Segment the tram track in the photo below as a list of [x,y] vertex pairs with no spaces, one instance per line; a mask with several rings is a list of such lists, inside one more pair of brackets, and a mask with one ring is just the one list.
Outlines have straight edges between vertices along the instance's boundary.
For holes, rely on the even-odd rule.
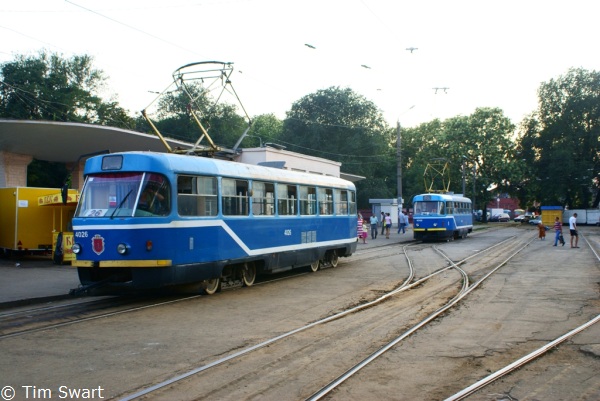
[[[589,328],[600,321],[600,314],[581,325],[558,337],[539,348],[516,360],[491,374],[484,377],[471,385],[452,395],[445,399],[445,401],[456,401],[464,399],[470,395],[474,394],[495,381],[518,370],[524,366],[543,356],[574,336]],[[588,247],[595,257],[598,262],[600,262],[600,256],[596,249],[588,240],[585,236],[582,236]]]
[[[226,362],[191,375],[138,397],[142,399],[305,399],[344,371],[411,328],[457,296],[465,279],[451,264],[458,264],[467,274],[470,287],[492,268],[502,263],[522,243],[533,239],[530,231],[510,229],[490,235],[481,235],[474,241],[457,241],[451,244],[410,244],[403,247],[386,245],[368,253],[355,252],[360,260],[344,259],[338,267],[300,274],[292,280],[280,279],[239,291],[114,316],[78,325],[2,341],[7,350],[17,347],[18,352],[9,352],[3,367],[8,374],[18,358],[41,360],[37,366],[53,366],[51,372],[32,367],[31,377],[43,376],[48,383],[66,377],[79,386],[101,385],[109,391],[106,398],[119,399],[187,373],[323,318],[331,318],[326,324],[315,325]],[[581,295],[592,302],[580,310],[593,309],[595,293],[566,292],[551,279],[567,276],[555,274],[553,263],[543,269],[535,255],[553,253],[554,258],[575,257],[584,251],[552,248],[550,242],[532,241],[529,249],[507,263],[507,269],[500,269],[456,305],[401,341],[325,395],[329,399],[388,399],[403,395],[399,399],[440,399],[481,378],[476,372],[492,372],[498,368],[498,363],[527,354],[540,339],[530,332],[553,333],[555,325],[565,329],[564,313],[553,320],[547,313],[568,312],[572,320],[580,323],[577,301]],[[556,293],[562,298],[556,309],[533,317],[523,310],[523,300],[544,306]],[[532,283],[541,289],[529,297],[520,297],[520,292]],[[10,373],[6,379],[19,385],[31,384]],[[361,306],[360,310],[335,318],[336,313],[349,310],[352,306]],[[85,360],[69,361],[71,355],[86,355]],[[404,285],[410,274],[409,260],[415,276]],[[385,299],[375,304],[368,303],[385,295]],[[448,259],[435,251],[435,245]]]
[[[185,301],[199,297],[199,295],[189,297],[172,299],[159,302],[143,302],[139,299],[130,299],[117,297],[106,299],[41,307],[15,311],[10,311],[0,314],[0,340],[9,338],[57,328],[98,319],[134,312],[153,307],[163,306],[177,302]],[[105,312],[106,308],[111,311]]]
[[[165,305],[170,303],[196,299],[202,295],[195,295],[171,298],[166,301],[155,302],[152,298],[149,302],[142,302],[143,297],[134,297],[112,296],[100,299],[95,298],[90,300],[85,298],[79,298],[75,301],[57,301],[41,306],[35,304],[30,307],[24,308],[19,306],[3,309],[0,313],[0,339],[13,337],[88,321],[140,310],[149,307]],[[370,258],[377,252],[379,257],[383,258],[396,256],[402,253],[398,251],[398,243],[393,243],[356,252],[352,258],[352,263]],[[285,280],[305,274],[309,275],[315,272],[294,271],[268,276],[260,276],[253,286],[264,285],[281,280]],[[236,290],[242,286],[233,286],[223,291]],[[410,242],[410,246],[420,246],[421,242]],[[351,262],[345,260],[340,262],[340,267]],[[133,303],[134,307],[127,307]],[[332,268],[328,266],[323,269]],[[102,312],[107,309],[111,311]]]
[[[7,309],[0,313],[0,340],[56,328],[138,311],[153,307],[158,307],[178,302],[190,301],[205,296],[197,294],[189,296],[174,296],[158,301],[147,296],[139,297],[131,297],[115,296],[99,299],[86,300],[82,298],[75,302],[62,303],[58,302],[48,305],[25,308],[19,307]],[[255,282],[254,286],[259,286],[304,275],[316,274],[312,271],[304,272],[297,270],[285,273],[266,276],[262,276]],[[383,252],[380,257],[390,257],[398,255],[397,246],[390,244],[379,248],[379,252]],[[237,290],[240,286],[226,289],[224,291]],[[328,269],[332,267],[324,267]]]
[[[263,372],[268,368],[283,373],[269,378],[269,390],[265,387],[255,390],[254,396],[269,391],[269,397],[283,396],[285,394],[271,394],[273,381],[281,383],[308,368],[295,362],[307,358],[297,356],[304,353],[320,355],[320,348],[329,349],[333,346],[327,343],[326,338],[349,338],[366,336],[371,332],[380,333],[378,338],[365,341],[370,344],[381,344],[389,335],[390,330],[395,331],[408,325],[408,328],[386,345],[375,351],[370,358],[387,350],[445,312],[476,286],[470,289],[468,274],[462,270],[460,290],[453,289],[454,285],[446,282],[440,275],[450,269],[461,271],[457,266],[511,241],[512,237],[485,250],[480,251],[457,263],[450,261],[451,267],[445,266],[422,278],[414,281],[414,269],[406,251],[410,247],[417,248],[413,245],[404,245],[403,250],[410,272],[406,281],[396,288],[375,300],[360,305],[291,331],[179,375],[133,394],[126,396],[121,400],[131,400],[151,396],[152,399],[170,399],[174,390],[177,398],[184,394],[194,394],[193,399],[229,397],[254,398],[250,393],[239,393],[239,387],[246,388],[251,384],[244,385],[245,380],[253,380],[252,370],[244,367],[240,360],[261,349],[270,348],[260,355],[252,358],[252,364],[265,363],[265,369],[258,369]],[[402,301],[393,301],[398,294],[413,288],[421,287],[435,278],[438,282],[435,291],[436,297],[419,295],[419,290],[412,295],[417,300],[401,307]],[[272,347],[281,340],[300,344],[293,346],[286,344],[282,355]],[[197,382],[192,379],[202,372],[205,376],[202,381],[202,395],[197,394]],[[371,317],[357,313],[366,310],[372,311],[375,306],[386,310]],[[356,349],[356,341],[351,339],[342,342],[342,350]],[[323,388],[309,399],[318,399],[340,384],[335,384],[323,393]],[[315,341],[315,335],[305,333],[309,329],[314,329],[319,332]],[[290,366],[283,368],[280,364],[287,359],[291,359]],[[435,248],[430,245],[418,246],[418,249]],[[314,356],[323,366],[326,362],[318,356]],[[230,372],[239,372],[239,377],[233,378]],[[206,383],[211,383],[212,390],[206,389]],[[419,322],[417,316],[428,316]],[[218,372],[206,373],[219,368]],[[444,255],[443,260],[449,261],[448,257]],[[382,322],[381,315],[387,316]],[[296,351],[289,350],[297,346]],[[500,266],[507,262],[502,260]],[[297,398],[303,398],[300,393]]]

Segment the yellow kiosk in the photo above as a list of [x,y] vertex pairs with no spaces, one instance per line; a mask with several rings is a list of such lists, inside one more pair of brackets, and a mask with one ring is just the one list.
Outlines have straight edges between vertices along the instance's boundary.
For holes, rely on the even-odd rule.
[[[43,207],[50,207],[52,211],[52,259],[57,264],[61,264],[66,262],[70,263],[75,257],[71,250],[73,243],[73,235],[71,222],[79,197],[77,190],[68,190],[66,203],[63,203],[62,196],[60,192],[55,193],[38,197],[38,206]],[[59,213],[57,217],[57,209]]]

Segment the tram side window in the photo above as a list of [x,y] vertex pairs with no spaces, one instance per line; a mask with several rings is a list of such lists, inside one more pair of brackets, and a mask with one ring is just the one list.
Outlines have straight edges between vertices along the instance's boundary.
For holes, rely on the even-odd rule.
[[300,215],[316,215],[316,187],[299,186]]
[[254,181],[252,185],[252,211],[253,215],[272,216],[275,214],[275,199],[274,184]]
[[177,179],[178,207],[178,213],[182,216],[216,216],[218,212],[217,201],[217,181],[216,177],[192,176],[186,176],[180,175]]
[[335,191],[336,213],[338,215],[348,215],[348,192],[349,191],[336,189]]
[[297,194],[296,185],[277,184],[277,191],[278,213],[280,216],[285,215],[296,215],[296,204]]
[[238,216],[245,216],[249,214],[248,181],[227,178],[223,178],[221,182],[222,200],[222,205],[223,215]]
[[350,191],[349,194],[349,213],[350,215],[357,214],[356,194],[354,191]]
[[446,208],[447,214],[456,214],[458,213],[458,209],[455,207],[455,203],[451,201],[449,201],[446,203],[447,209]]
[[319,206],[320,210],[319,211],[320,215],[333,215],[333,190],[330,188],[319,188],[318,190]]

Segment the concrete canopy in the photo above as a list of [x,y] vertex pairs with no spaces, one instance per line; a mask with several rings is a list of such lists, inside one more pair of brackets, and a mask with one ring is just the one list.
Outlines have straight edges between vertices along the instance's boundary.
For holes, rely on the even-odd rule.
[[[13,120],[0,119],[0,151],[33,156],[35,159],[54,162],[76,162],[82,155],[107,150],[111,152],[130,151],[144,151],[167,152],[166,148],[157,136],[113,127],[79,123],[72,123],[45,121]],[[169,139],[165,139],[171,147],[191,148],[193,144]]]

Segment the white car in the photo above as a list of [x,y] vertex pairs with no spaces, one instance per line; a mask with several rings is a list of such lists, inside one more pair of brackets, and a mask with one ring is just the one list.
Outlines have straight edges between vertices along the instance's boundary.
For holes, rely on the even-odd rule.
[[505,213],[499,213],[496,218],[495,220],[496,220],[499,222],[506,222],[510,221],[510,217],[509,214]]

